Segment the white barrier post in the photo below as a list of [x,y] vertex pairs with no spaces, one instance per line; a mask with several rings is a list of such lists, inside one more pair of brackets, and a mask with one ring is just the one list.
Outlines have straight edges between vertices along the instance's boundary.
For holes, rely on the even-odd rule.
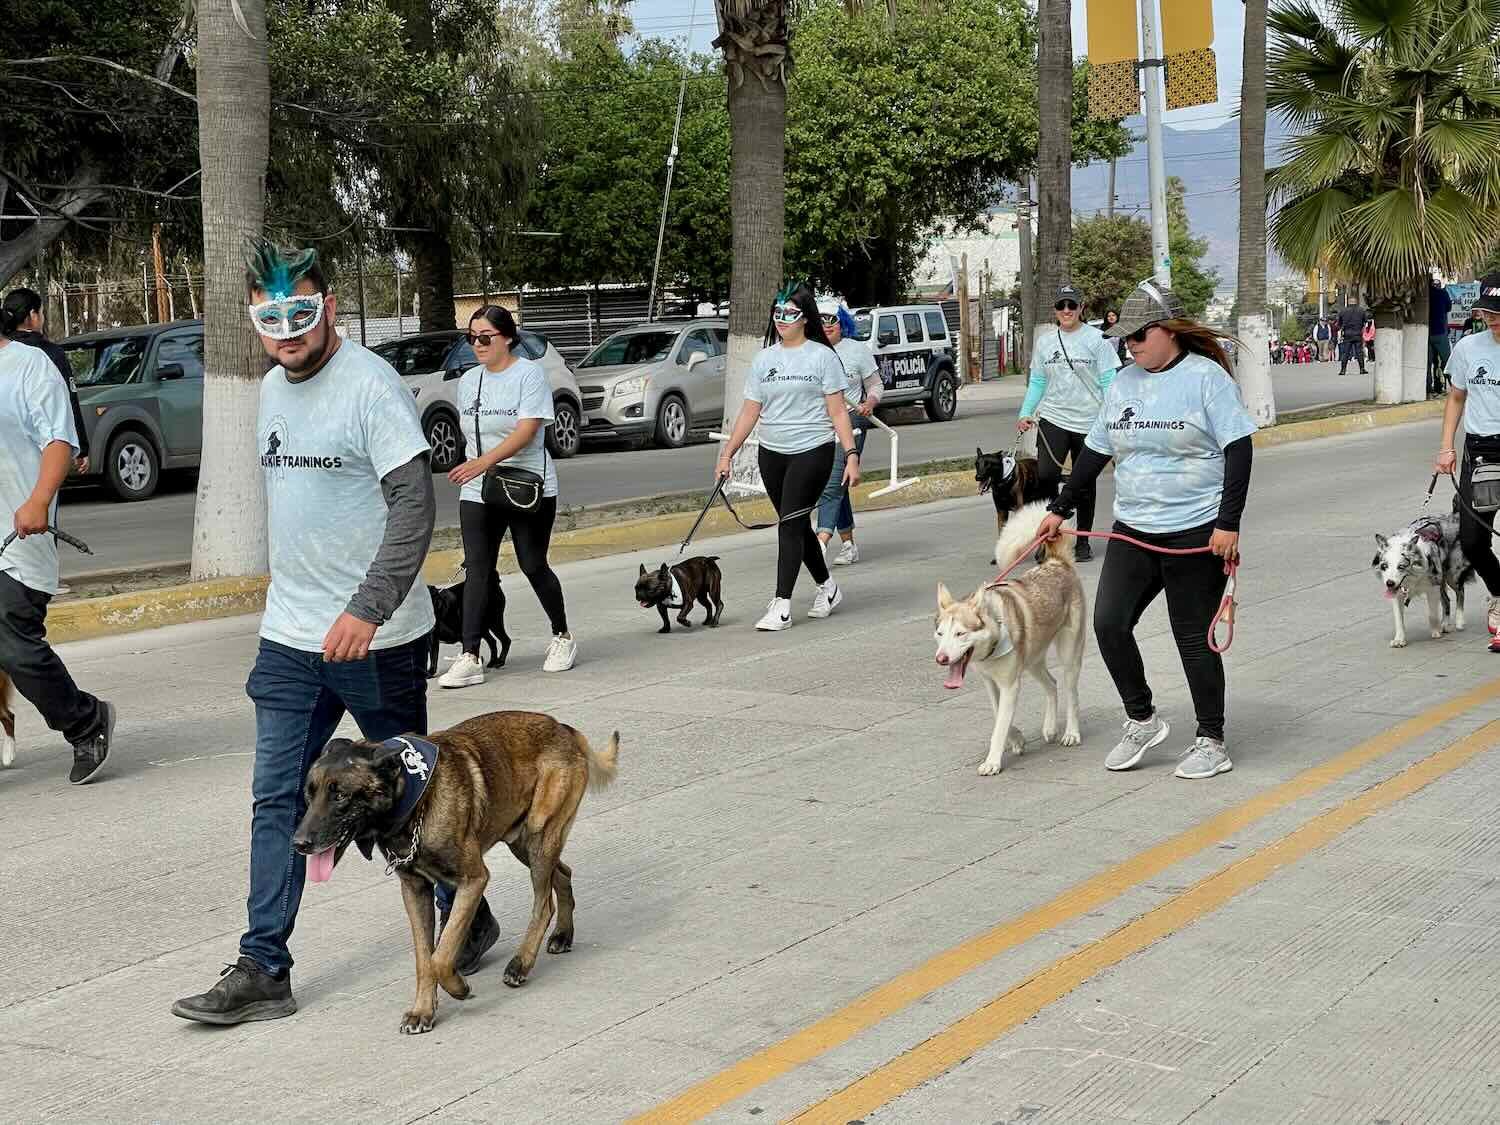
[[896,432],[872,414],[866,420],[885,431],[889,435],[891,454],[891,464],[888,485],[872,493],[871,498],[883,496],[918,483],[920,478],[899,479],[898,458],[899,437]]

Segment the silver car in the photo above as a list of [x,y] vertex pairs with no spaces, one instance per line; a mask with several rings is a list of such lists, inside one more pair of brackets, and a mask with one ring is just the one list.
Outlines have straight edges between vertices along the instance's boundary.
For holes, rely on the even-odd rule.
[[641,325],[615,333],[596,347],[576,367],[585,418],[583,440],[622,439],[674,448],[684,445],[693,431],[709,431],[721,424],[728,345],[728,327],[722,319],[704,318],[682,321],[664,321]]

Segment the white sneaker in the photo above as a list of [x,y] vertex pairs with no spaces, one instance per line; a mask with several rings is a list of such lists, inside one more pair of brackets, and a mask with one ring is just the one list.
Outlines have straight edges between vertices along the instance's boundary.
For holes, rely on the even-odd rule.
[[773,597],[768,604],[767,610],[761,619],[756,623],[755,628],[760,631],[781,631],[791,627],[790,600],[782,598]]
[[1224,741],[1200,736],[1195,739],[1194,746],[1184,754],[1175,772],[1177,777],[1187,779],[1205,779],[1232,770],[1232,762],[1226,753]]
[[480,685],[485,682],[485,670],[479,656],[464,651],[438,680],[439,686],[448,690]]
[[1488,604],[1487,617],[1488,632],[1492,636],[1500,635],[1500,597],[1491,597]]
[[827,582],[818,588],[812,605],[807,614],[808,618],[819,619],[828,617],[844,601],[841,589],[835,581],[830,578]]
[[858,562],[860,558],[859,550],[853,539],[845,542],[842,549],[833,561],[833,565],[840,566],[852,565]]
[[560,672],[570,670],[576,662],[577,650],[576,641],[568,634],[556,634],[551,640],[543,666],[543,672]]

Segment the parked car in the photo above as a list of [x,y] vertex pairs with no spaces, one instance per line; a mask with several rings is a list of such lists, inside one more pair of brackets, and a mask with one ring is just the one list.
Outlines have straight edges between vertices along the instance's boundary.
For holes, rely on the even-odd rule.
[[91,450],[89,477],[100,477],[119,500],[145,500],[157,490],[163,469],[196,468],[201,454],[204,343],[202,321],[186,320],[164,324],[115,328],[70,338],[60,343],[74,372]]
[[879,366],[883,384],[881,407],[922,403],[931,421],[950,421],[956,413],[958,382],[955,359],[956,345],[951,337],[941,308],[936,303],[862,308],[853,310],[857,338],[869,344]]
[[[382,343],[371,349],[392,364],[415,396],[425,432],[432,448],[432,470],[446,473],[464,457],[468,439],[463,435],[455,396],[458,379],[478,361],[463,332],[454,329],[424,333]],[[546,336],[523,329],[514,349],[518,354],[541,363],[553,391],[555,421],[547,428],[546,447],[555,458],[566,459],[578,453],[583,415],[582,397],[571,370]]]
[[676,449],[686,443],[692,432],[713,429],[721,423],[728,344],[728,327],[719,318],[652,322],[616,332],[593,349],[577,367],[586,421],[582,436],[585,440],[625,438]]

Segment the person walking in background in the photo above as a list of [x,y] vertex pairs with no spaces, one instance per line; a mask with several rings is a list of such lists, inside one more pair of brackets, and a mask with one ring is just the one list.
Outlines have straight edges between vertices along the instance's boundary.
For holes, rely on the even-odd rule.
[[[838,300],[824,300],[817,303],[825,333],[842,365],[847,381],[845,395],[857,453],[862,457],[870,418],[880,402],[883,384],[873,353],[865,343],[855,338],[856,325],[849,310]],[[836,531],[844,544],[832,564],[838,566],[853,565],[859,561],[860,553],[854,538],[854,516],[849,490],[844,481],[845,459],[841,452],[836,452],[832,470],[820,500],[816,520],[817,535],[825,551]]]
[[1332,349],[1332,332],[1327,321],[1320,319],[1314,330],[1314,340],[1316,344],[1319,362],[1327,362],[1331,359]]
[[[1037,332],[1027,393],[1021,405],[1017,428],[1022,434],[1037,426],[1038,480],[1055,496],[1061,481],[1064,460],[1071,458],[1074,464],[1082,452],[1084,440],[1097,416],[1104,394],[1120,365],[1115,347],[1097,328],[1080,321],[1081,293],[1076,287],[1066,283],[1060,288],[1054,305],[1056,328]],[[1082,490],[1078,498],[1077,528],[1084,531],[1093,529],[1095,494],[1092,488]],[[1088,539],[1078,538],[1074,557],[1081,562],[1093,559]]]
[[803,284],[778,299],[771,317],[777,339],[756,354],[745,384],[743,405],[717,462],[716,478],[729,478],[733,457],[760,423],[759,468],[768,495],[781,521],[778,526],[778,554],[775,593],[755,628],[761,631],[780,631],[791,627],[791,599],[800,570],[805,566],[818,588],[807,616],[826,619],[844,601],[841,589],[831,577],[810,518],[828,481],[838,446],[846,458],[843,482],[847,488],[859,485],[859,458],[846,404],[846,376],[826,333],[813,293]]
[[[9,301],[0,307],[0,473],[0,502],[4,507],[6,525],[0,532],[17,536],[0,557],[0,668],[49,725],[73,745],[74,759],[69,781],[80,785],[94,779],[110,752],[115,720],[115,707],[80,690],[46,638],[46,609],[59,588],[57,546],[47,526],[55,523],[57,495],[78,450],[66,392],[45,352],[15,340],[19,322]],[[9,735],[0,731],[0,765],[9,765],[15,749]]]
[[1351,295],[1347,300],[1346,306],[1338,315],[1340,334],[1339,356],[1340,360],[1340,376],[1346,375],[1350,359],[1357,360],[1360,374],[1367,375],[1364,345],[1364,332],[1368,319],[1366,311]]
[[89,442],[72,369],[64,350],[45,336],[45,305],[39,293],[28,288],[17,288],[6,295],[2,306],[18,325],[12,338],[17,342],[39,349],[46,355],[66,384],[73,418],[78,453],[73,466],[79,474],[87,473],[89,465]]
[[1375,359],[1375,347],[1376,327],[1373,317],[1367,317],[1362,332],[1362,337],[1366,358],[1372,363]]
[[[484,683],[485,669],[479,654],[487,618],[488,576],[496,567],[500,546],[507,532],[511,535],[517,561],[548,617],[553,635],[542,667],[545,672],[562,672],[574,667],[578,648],[568,628],[562,587],[547,558],[558,505],[559,486],[556,468],[545,447],[545,428],[554,418],[552,392],[542,366],[513,352],[520,332],[509,309],[489,304],[472,314],[467,338],[480,362],[463,375],[455,397],[475,444],[470,457],[447,474],[451,482],[461,486],[459,511],[467,577],[464,588],[462,652],[439,681],[441,687],[455,689]],[[507,496],[487,502],[483,490],[484,475],[499,466],[529,474],[518,479],[541,492],[527,508],[518,507]]]
[[[1104,317],[1102,330],[1108,339],[1111,329],[1118,323],[1119,317],[1118,311],[1114,309],[1108,309]],[[1130,361],[1125,342],[1122,338],[1112,340],[1121,366],[1126,366]]]
[[1445,286],[1432,281],[1429,288],[1429,356],[1427,390],[1429,397],[1443,394],[1445,390],[1444,373],[1452,352],[1448,323],[1452,305],[1452,299]]

